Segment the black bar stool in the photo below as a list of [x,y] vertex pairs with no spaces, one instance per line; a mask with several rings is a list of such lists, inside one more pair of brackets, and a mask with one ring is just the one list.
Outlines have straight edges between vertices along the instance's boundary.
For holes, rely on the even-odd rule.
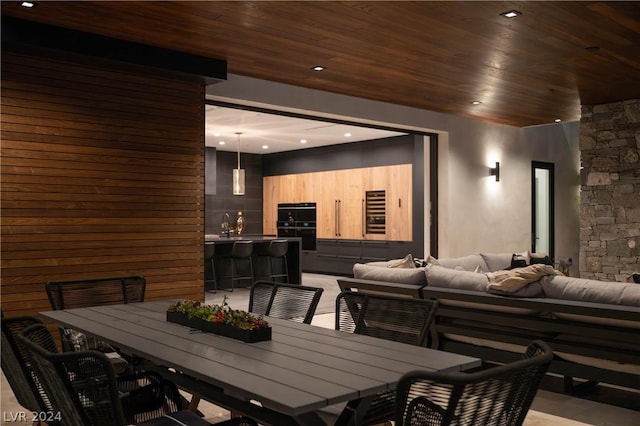
[[[241,280],[250,280],[249,287],[253,285],[254,281],[253,262],[252,258],[253,252],[253,241],[246,241],[240,240],[233,243],[231,254],[231,291],[233,291],[234,283]],[[248,268],[244,268],[245,271],[249,269],[249,274],[242,275],[242,270],[239,268],[243,262],[248,265]]]
[[[268,252],[269,259],[268,260],[268,276],[270,281],[278,281],[279,278],[285,278],[285,283],[289,283],[288,267],[286,254],[287,254],[289,244],[287,240],[272,240],[269,245]],[[278,261],[280,265],[277,264]]]
[[[205,243],[205,290],[213,293],[217,293],[217,286],[218,284],[216,275],[215,254],[215,245],[210,243]],[[212,289],[206,285],[213,282],[213,289]]]

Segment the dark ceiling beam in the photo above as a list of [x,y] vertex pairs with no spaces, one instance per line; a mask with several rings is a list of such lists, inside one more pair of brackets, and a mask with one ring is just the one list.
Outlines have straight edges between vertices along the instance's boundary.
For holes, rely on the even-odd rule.
[[196,78],[207,86],[227,79],[227,64],[225,60],[206,57],[117,39],[79,31],[67,29],[6,16],[2,16],[2,49],[62,56],[92,62],[117,62],[128,67],[151,69],[163,75],[178,75],[188,78]]

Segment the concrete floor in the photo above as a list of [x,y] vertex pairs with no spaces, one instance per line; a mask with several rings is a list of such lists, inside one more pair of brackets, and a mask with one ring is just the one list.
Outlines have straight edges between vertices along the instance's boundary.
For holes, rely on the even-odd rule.
[[[640,392],[625,394],[625,398],[635,401],[635,410],[544,390],[539,390],[531,409],[524,423],[525,426],[582,426],[586,425],[609,426],[640,426]],[[321,286],[325,289],[312,324],[330,328],[334,328],[334,309],[333,302],[340,291],[334,277],[304,273],[303,278],[304,285]],[[0,409],[2,413],[2,425],[31,425],[30,421],[13,421],[17,414],[25,412],[23,408],[18,404],[3,374],[0,383],[1,389]],[[247,309],[249,296],[248,289],[237,289],[232,292],[220,291],[216,293],[206,293],[206,303],[220,303],[226,295],[229,306],[238,309]],[[198,407],[206,419],[212,422],[224,420],[230,415],[227,411],[206,401],[201,401]],[[189,394],[184,393],[185,397],[190,400]]]

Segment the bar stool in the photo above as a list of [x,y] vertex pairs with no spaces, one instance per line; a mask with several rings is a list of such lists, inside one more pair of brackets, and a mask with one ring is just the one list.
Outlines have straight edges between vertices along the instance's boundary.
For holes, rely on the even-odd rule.
[[[251,281],[249,286],[253,285],[254,281],[253,262],[252,258],[253,252],[253,241],[246,241],[240,240],[233,243],[230,259],[231,259],[231,291],[233,291],[234,283],[241,280],[249,280]],[[242,262],[248,263],[249,275],[239,275],[240,267]]]
[[[269,245],[268,252],[269,259],[268,260],[268,276],[270,281],[277,281],[278,278],[285,278],[285,283],[289,283],[288,265],[286,256],[288,249],[289,242],[286,240],[272,240]],[[280,263],[279,268],[276,262]]]
[[[214,293],[218,292],[217,291],[217,284],[215,258],[215,245],[210,243],[205,243],[205,290]],[[213,283],[213,290],[207,287],[207,283]],[[206,274],[209,269],[210,273]],[[209,265],[209,268],[206,266]]]

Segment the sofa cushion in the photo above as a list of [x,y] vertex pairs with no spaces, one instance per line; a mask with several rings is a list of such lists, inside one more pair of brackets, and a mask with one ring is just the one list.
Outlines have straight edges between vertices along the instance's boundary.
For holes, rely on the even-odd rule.
[[478,291],[485,292],[488,285],[488,279],[486,275],[482,273],[478,273],[464,270],[451,269],[436,265],[432,265],[426,268],[426,277],[428,286],[452,288],[457,289]]
[[353,268],[354,278],[395,283],[415,284],[426,285],[425,268],[393,268],[377,266],[374,266],[367,264],[356,263]]
[[430,264],[452,269],[461,269],[465,271],[471,271],[484,272],[488,270],[487,265],[481,255],[477,253],[466,256],[457,258],[444,258],[436,259],[429,255],[428,263]]
[[634,283],[616,282],[609,282],[557,275],[547,279],[541,280],[543,290],[546,297],[567,300],[576,300],[588,302],[611,304],[640,307],[640,286]]
[[511,260],[513,253],[480,253],[487,267],[486,271],[490,272],[494,271],[503,270],[507,269],[511,264]]
[[[486,274],[446,268],[435,265],[430,265],[426,270],[427,285],[433,287],[440,287],[483,292],[487,292],[489,281]],[[483,304],[472,302],[463,302],[447,299],[438,301],[444,305],[475,308],[476,309],[484,307],[489,310],[497,312],[504,312],[524,315],[539,314],[536,310],[495,305]],[[512,296],[526,297],[518,294],[512,294]]]

